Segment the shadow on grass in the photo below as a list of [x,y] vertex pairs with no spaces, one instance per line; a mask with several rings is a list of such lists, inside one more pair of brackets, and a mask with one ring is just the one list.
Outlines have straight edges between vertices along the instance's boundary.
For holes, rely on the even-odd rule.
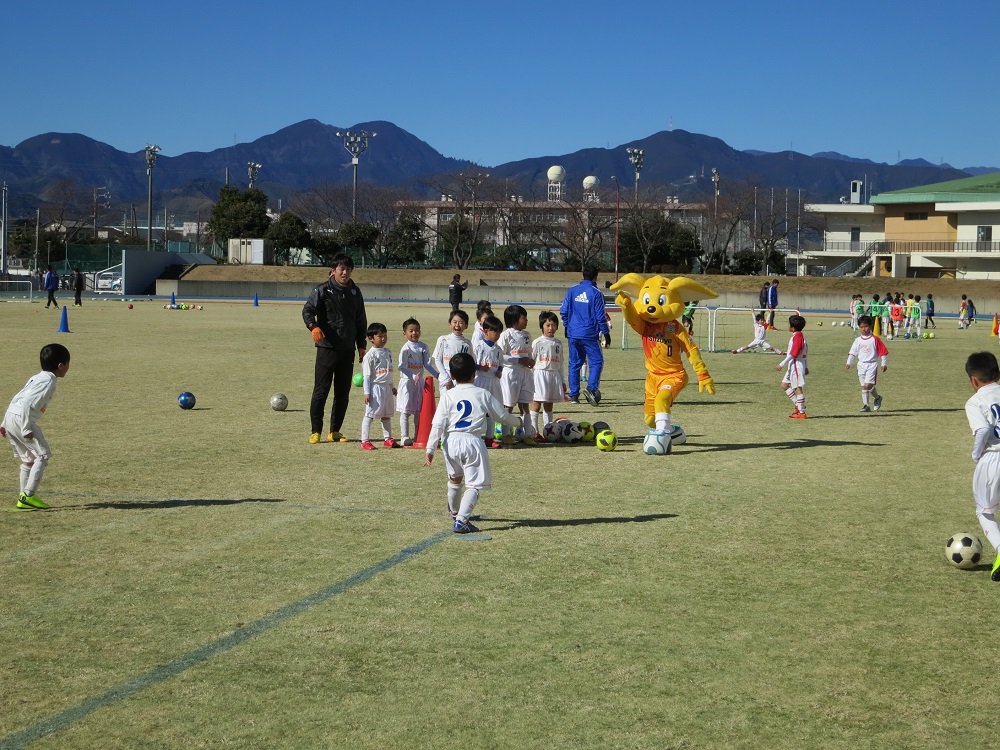
[[484,517],[483,521],[490,524],[495,523],[510,524],[503,527],[489,529],[490,532],[512,530],[520,528],[537,528],[568,527],[597,524],[644,523],[678,517],[678,514],[663,513],[661,514],[649,514],[630,517],[604,517],[569,519],[513,519]]
[[701,449],[701,445],[692,445],[690,442],[684,445],[696,449],[688,452],[711,452],[745,450],[762,449],[788,450],[795,449],[825,447],[845,447],[850,446],[873,447],[885,447],[887,444],[859,441],[807,439],[802,439],[781,441],[769,443],[760,442],[737,444],[737,443],[708,445]]
[[136,510],[154,510],[181,507],[210,507],[236,505],[250,503],[281,503],[288,502],[284,499],[270,498],[247,498],[245,499],[169,499],[144,501],[140,500],[129,500],[94,502],[81,505],[64,507],[58,510],[90,510],[113,509]]
[[905,417],[919,413],[964,413],[964,408],[905,408],[892,410],[883,409],[878,412],[858,412],[846,414],[818,415],[816,416],[809,414],[808,421],[823,419],[857,419],[895,417]]

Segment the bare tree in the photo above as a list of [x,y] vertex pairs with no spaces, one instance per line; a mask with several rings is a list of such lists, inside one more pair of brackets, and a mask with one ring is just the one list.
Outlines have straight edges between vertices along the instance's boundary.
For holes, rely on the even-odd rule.
[[439,254],[449,258],[456,269],[464,269],[487,236],[496,237],[496,213],[492,208],[496,202],[497,196],[502,194],[503,184],[484,172],[474,169],[468,171],[446,175],[425,181],[425,185],[441,196],[440,201],[424,205],[424,210],[415,212],[429,234],[434,238]]

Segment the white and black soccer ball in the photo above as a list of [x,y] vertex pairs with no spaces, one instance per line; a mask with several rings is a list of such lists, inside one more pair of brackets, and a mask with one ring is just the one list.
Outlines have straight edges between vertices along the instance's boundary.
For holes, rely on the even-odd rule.
[[581,441],[584,435],[584,431],[577,422],[567,421],[564,424],[561,437],[564,442],[573,444]]
[[682,427],[678,424],[673,424],[670,434],[671,444],[677,446],[684,445],[687,440],[687,436]]
[[946,559],[954,566],[961,569],[970,569],[977,565],[982,558],[983,547],[979,538],[970,532],[960,532],[951,536],[946,543]]
[[664,432],[656,430],[650,430],[645,437],[643,443],[643,452],[649,455],[668,455],[671,451],[671,440],[670,435]]
[[273,410],[278,411],[284,411],[288,405],[288,400],[285,394],[281,393],[275,393],[270,399],[270,405]]
[[554,443],[561,440],[564,421],[554,421],[544,426],[543,435],[547,443]]

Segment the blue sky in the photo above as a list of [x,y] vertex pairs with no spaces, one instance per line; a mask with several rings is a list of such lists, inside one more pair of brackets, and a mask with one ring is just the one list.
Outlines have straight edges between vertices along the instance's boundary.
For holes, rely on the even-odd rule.
[[750,3],[727,0],[687,3],[510,0],[502,4],[431,0],[425,3],[379,0],[349,4],[303,0],[231,3],[184,0],[153,6],[115,0],[17,4],[4,10],[5,105],[0,120],[0,145],[11,146],[46,131],[82,133],[125,151],[140,151],[148,141],[160,145],[166,156],[248,142],[309,117],[341,128],[372,120],[391,120],[448,156],[470,159],[489,166],[515,159],[566,153],[587,147],[619,145],[672,127],[718,137],[738,149],[832,151],[883,162],[918,157],[959,167],[1000,164],[998,61],[993,40],[1000,21],[1000,3],[983,1],[946,4],[924,0],[822,3],[780,0]]

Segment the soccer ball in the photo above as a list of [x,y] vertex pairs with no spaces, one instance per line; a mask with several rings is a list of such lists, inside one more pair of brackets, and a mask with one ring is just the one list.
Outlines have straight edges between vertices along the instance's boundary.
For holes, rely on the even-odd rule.
[[579,426],[583,432],[582,440],[588,442],[593,441],[596,434],[591,424],[587,422],[578,422]]
[[968,532],[959,532],[951,536],[946,543],[946,560],[959,569],[970,569],[980,562],[982,555],[982,543],[975,535]]
[[603,430],[596,435],[595,442],[599,450],[607,452],[614,451],[618,443],[617,435],[609,430]]
[[930,339],[934,339],[935,338],[935,334],[932,330],[932,332],[929,332],[928,336]]
[[564,425],[561,436],[563,441],[571,444],[578,443],[583,438],[584,432],[578,423],[570,421],[566,421]]
[[285,394],[281,393],[275,393],[270,399],[270,405],[273,411],[284,411],[288,405],[288,400]]
[[546,425],[543,430],[543,435],[547,443],[554,443],[561,440],[562,430],[563,429],[562,422],[554,421]]
[[894,337],[891,333],[886,335],[887,340],[893,340]]
[[594,423],[593,422],[592,427],[595,433],[595,436],[601,432],[606,430],[610,431],[610,426],[606,422],[602,421],[598,421]]
[[188,410],[193,409],[196,403],[196,398],[192,392],[183,392],[178,397],[178,402],[181,409]]
[[359,372],[353,375],[352,381],[354,386],[358,387],[362,387],[364,382],[364,377],[363,373]]
[[643,441],[643,452],[649,455],[666,455],[670,453],[671,449],[671,441],[669,435],[657,430],[649,430]]
[[925,340],[929,338],[929,334],[928,332],[924,332],[922,335],[922,339],[926,339]]
[[679,446],[685,444],[687,440],[687,436],[682,427],[678,424],[674,424],[670,434],[671,444]]
[[905,339],[909,339],[910,337],[910,333],[907,332],[903,334],[903,338]]
[[818,321],[817,324],[818,326],[822,327],[823,323],[823,321]]

